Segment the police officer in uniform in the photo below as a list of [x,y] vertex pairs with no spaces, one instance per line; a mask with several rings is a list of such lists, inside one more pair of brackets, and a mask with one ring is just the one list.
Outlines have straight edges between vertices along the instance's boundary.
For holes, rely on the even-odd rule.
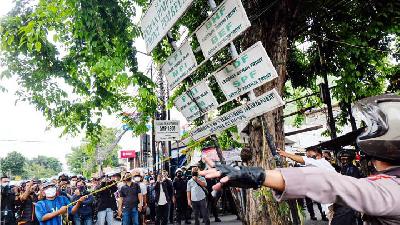
[[357,139],[358,146],[362,149],[372,162],[378,173],[374,176],[359,179],[334,172],[325,171],[317,168],[282,168],[268,171],[258,167],[243,167],[235,168],[224,165],[215,165],[210,159],[205,159],[211,168],[200,173],[208,178],[222,177],[219,183],[212,187],[217,190],[221,189],[222,185],[246,188],[257,188],[264,186],[272,188],[276,199],[281,200],[292,199],[302,197],[308,197],[318,202],[325,203],[333,202],[350,207],[363,214],[364,225],[400,225],[400,122],[400,96],[392,94],[387,94],[369,98],[359,101],[355,105],[365,117],[367,128]]

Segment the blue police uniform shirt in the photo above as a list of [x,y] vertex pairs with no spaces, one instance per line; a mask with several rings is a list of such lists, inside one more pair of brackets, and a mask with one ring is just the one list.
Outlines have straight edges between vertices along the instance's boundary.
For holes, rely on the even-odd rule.
[[[42,200],[38,202],[37,203],[35,207],[35,212],[36,216],[40,223],[40,225],[62,225],[62,218],[61,216],[57,216],[49,220],[45,221],[43,221],[43,216],[47,215],[46,214],[54,212],[60,209],[61,209],[62,206],[66,206],[70,203],[69,199],[63,196],[58,196],[53,200]],[[68,213],[71,213],[73,205],[68,208]]]

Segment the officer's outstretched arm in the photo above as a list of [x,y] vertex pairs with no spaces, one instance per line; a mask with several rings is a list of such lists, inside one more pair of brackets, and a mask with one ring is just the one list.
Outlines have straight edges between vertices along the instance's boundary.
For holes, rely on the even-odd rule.
[[282,200],[308,197],[320,203],[340,203],[348,206],[358,211],[371,216],[400,216],[400,201],[398,201],[400,194],[399,184],[392,178],[386,176],[376,180],[368,179],[358,179],[333,172],[322,170],[318,168],[285,168],[273,170],[267,170],[257,167],[246,167],[236,168],[224,165],[216,165],[211,161],[206,158],[206,161],[212,169],[200,173],[207,178],[214,178],[221,177],[220,183],[216,184],[213,188],[217,190],[221,189],[223,185],[245,188],[257,188],[261,186],[265,186],[274,189],[274,195],[277,200]]

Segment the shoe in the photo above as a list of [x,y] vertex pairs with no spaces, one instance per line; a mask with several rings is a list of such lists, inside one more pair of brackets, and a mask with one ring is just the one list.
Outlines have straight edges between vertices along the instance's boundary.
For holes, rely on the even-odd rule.
[[216,219],[215,217],[215,222],[222,222],[221,219],[217,217]]
[[323,216],[321,220],[324,221],[329,221],[327,217],[325,216]]
[[318,219],[315,217],[311,217],[311,221],[312,220],[316,221]]
[[185,224],[191,224],[191,221],[185,221]]

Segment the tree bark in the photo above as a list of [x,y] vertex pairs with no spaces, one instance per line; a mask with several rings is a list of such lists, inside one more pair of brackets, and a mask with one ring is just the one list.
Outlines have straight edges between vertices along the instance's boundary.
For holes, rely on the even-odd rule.
[[[253,20],[251,28],[246,32],[241,42],[242,51],[246,49],[257,41],[261,40],[278,74],[278,78],[254,90],[255,95],[258,96],[274,88],[276,89],[281,96],[285,81],[288,43],[288,16],[290,12],[289,5],[290,0],[281,0],[273,2],[262,0],[251,0],[243,2],[247,12],[252,15],[251,12],[258,12],[272,3],[272,6],[258,18]],[[266,189],[261,190],[247,190],[247,212],[244,220],[244,224],[258,225],[282,225],[291,224],[287,211],[284,213],[279,209],[279,205],[271,196]],[[265,139],[263,129],[259,118],[255,118],[249,123],[250,137],[250,146],[253,153],[253,157],[249,164],[253,166],[260,166],[267,169],[275,168],[274,159]],[[283,112],[283,107],[262,115],[267,123],[266,125],[274,139],[276,146],[281,149],[284,147]]]

